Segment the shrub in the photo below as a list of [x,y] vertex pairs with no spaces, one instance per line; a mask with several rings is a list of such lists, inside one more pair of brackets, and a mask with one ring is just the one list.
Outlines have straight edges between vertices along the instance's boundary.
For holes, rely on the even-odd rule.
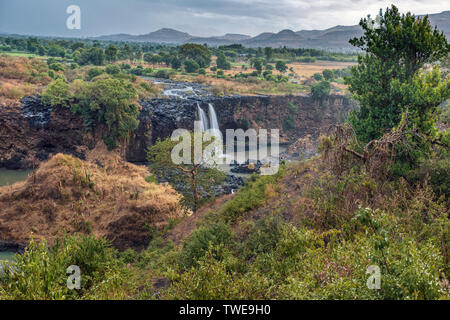
[[334,75],[333,71],[329,69],[326,69],[322,71],[323,76],[326,81],[331,81],[333,79]]
[[56,71],[64,71],[64,68],[62,64],[58,63],[53,63],[49,65],[49,69]]
[[103,72],[103,70],[97,67],[93,67],[89,69],[87,73],[86,80],[90,81],[96,77],[102,74]]
[[170,78],[170,74],[168,70],[160,69],[162,70],[159,70],[153,75],[157,78],[168,79]]
[[197,72],[197,71],[200,67],[198,63],[194,60],[193,59],[189,59],[185,61],[184,60],[184,65],[186,72],[192,73]]
[[257,221],[256,225],[254,227],[250,232],[245,243],[244,244],[245,256],[247,259],[252,256],[256,256],[263,253],[268,253],[273,250],[276,246],[282,235],[281,229],[282,225],[282,221],[280,216],[272,216],[265,217]]
[[[231,241],[231,230],[229,226],[222,222],[218,222],[206,227],[202,227],[194,231],[189,238],[186,239],[183,243],[183,247],[180,254],[180,262],[184,269],[194,266],[207,252],[210,247],[216,247],[219,245],[228,245]],[[219,251],[215,249],[212,253],[217,259],[219,256]]]
[[[6,271],[0,277],[0,297],[6,299],[94,299],[117,298],[122,297],[121,285],[126,278],[125,270],[117,257],[117,252],[109,247],[109,242],[90,236],[66,236],[52,247],[48,247],[45,241],[38,243],[33,240],[23,254],[16,256],[10,267],[4,266]],[[70,290],[67,285],[68,276],[65,271],[72,265],[79,266],[81,273],[81,290]]]
[[116,75],[120,73],[121,72],[121,68],[117,65],[109,64],[111,65],[107,65],[105,69],[105,72],[110,75]]
[[315,73],[313,76],[313,78],[317,81],[322,81],[323,79],[323,75],[319,73]]
[[221,52],[219,52],[216,62],[217,66],[218,69],[222,69],[227,70],[231,69],[231,63],[227,61],[226,56]]
[[233,222],[251,209],[255,208],[262,204],[271,197],[271,194],[266,193],[266,189],[269,185],[276,184],[277,180],[283,176],[285,171],[283,165],[280,165],[279,171],[275,175],[254,176],[249,180],[247,180],[245,186],[238,191],[235,197],[226,203],[219,211],[219,217],[227,221]]
[[448,199],[450,196],[450,182],[448,178],[450,175],[450,162],[446,159],[431,159],[422,163],[417,169],[407,172],[406,180],[412,183],[417,183],[421,181],[425,181],[427,177],[429,177],[429,181],[434,191],[438,197],[444,195]]
[[322,99],[327,97],[330,93],[331,87],[329,82],[327,81],[321,81],[321,82],[311,85],[311,92],[314,99]]
[[49,85],[46,89],[42,94],[42,101],[45,105],[58,106],[68,106],[70,98],[69,90],[69,86],[66,82],[61,79],[57,79]]
[[295,118],[291,115],[289,115],[285,117],[283,121],[283,128],[285,131],[289,131],[295,129]]

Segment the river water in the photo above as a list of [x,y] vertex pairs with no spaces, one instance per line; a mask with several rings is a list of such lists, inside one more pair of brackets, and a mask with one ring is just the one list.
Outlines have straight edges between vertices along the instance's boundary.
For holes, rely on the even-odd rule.
[[[33,170],[14,170],[0,169],[0,187],[10,185],[15,183],[18,182],[26,180],[28,176],[32,171]],[[11,252],[1,252],[0,250],[0,261],[7,261],[11,260],[15,253]]]
[[28,175],[33,171],[31,170],[14,170],[0,169],[0,186],[5,186],[13,184],[17,182],[23,181],[27,179]]
[[12,260],[12,259],[15,254],[16,253],[10,252],[0,252],[0,261],[8,261]]

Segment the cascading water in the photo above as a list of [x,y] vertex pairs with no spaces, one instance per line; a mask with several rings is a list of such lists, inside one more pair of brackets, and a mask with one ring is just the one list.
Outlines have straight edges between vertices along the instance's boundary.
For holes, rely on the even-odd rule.
[[198,112],[199,120],[201,123],[201,128],[202,132],[204,132],[209,129],[208,126],[208,121],[206,113],[199,105],[197,102],[197,108]]
[[224,156],[222,150],[221,146],[223,142],[223,139],[221,131],[220,131],[216,113],[214,108],[212,104],[210,102],[208,105],[209,120],[211,133],[216,139],[216,140],[220,142],[220,144],[216,145],[215,149],[215,153],[217,157],[221,158]]
[[212,104],[210,103],[208,104],[209,110],[208,108],[209,114],[210,128],[208,129],[216,130],[220,132],[219,126],[216,113],[214,108]]
[[[219,128],[219,126],[216,112],[212,104],[208,103],[208,116],[206,113],[200,106],[201,105],[197,104],[198,116],[201,124],[201,128],[202,132],[206,132],[216,138],[214,143],[217,143],[214,148],[214,157],[219,158],[223,158],[224,156],[222,149],[223,147],[222,134]],[[209,122],[208,120],[209,117]]]

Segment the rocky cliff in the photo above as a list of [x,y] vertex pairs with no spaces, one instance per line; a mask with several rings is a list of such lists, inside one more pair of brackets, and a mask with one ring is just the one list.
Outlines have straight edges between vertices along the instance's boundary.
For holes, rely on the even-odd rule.
[[326,100],[316,100],[309,96],[236,96],[220,98],[210,97],[199,99],[156,99],[142,102],[143,109],[140,115],[140,123],[138,128],[131,138],[127,154],[128,161],[137,162],[145,161],[145,150],[159,138],[169,137],[176,128],[184,128],[193,130],[194,121],[197,117],[197,104],[206,111],[210,102],[214,107],[218,118],[220,129],[223,133],[227,129],[236,129],[241,128],[245,130],[249,128],[262,129],[280,129],[280,143],[291,143],[307,135],[317,137],[323,128],[345,120],[350,110],[356,108],[355,102],[346,97],[339,95],[331,95]]
[[[194,121],[197,117],[197,104],[207,111],[209,102],[213,105],[216,111],[221,131],[240,128],[245,130],[249,128],[280,129],[280,142],[291,143],[309,134],[314,137],[318,135],[321,129],[331,124],[343,121],[351,109],[355,108],[354,102],[340,95],[332,95],[326,99],[319,101],[307,96],[237,96],[220,98],[212,97],[185,99],[154,99],[141,102],[142,108],[139,118],[140,122],[138,129],[133,133],[126,151],[127,160],[133,162],[146,162],[146,149],[159,138],[167,138],[177,128],[193,129]],[[39,96],[22,98],[21,106],[0,107],[0,167],[14,169],[35,167],[40,162],[57,153],[71,154],[83,160],[87,152],[92,149],[101,138],[101,128],[95,128],[95,133],[84,132],[82,119],[65,108],[53,108],[43,105]]]
[[69,109],[63,108],[53,108],[43,105],[39,96],[22,98],[20,106],[0,106],[0,167],[5,167],[9,169],[31,168],[37,166],[39,162],[48,159],[50,155],[60,153],[71,154],[83,159],[87,151],[95,146],[95,140],[90,133],[84,132],[82,118],[72,114]]

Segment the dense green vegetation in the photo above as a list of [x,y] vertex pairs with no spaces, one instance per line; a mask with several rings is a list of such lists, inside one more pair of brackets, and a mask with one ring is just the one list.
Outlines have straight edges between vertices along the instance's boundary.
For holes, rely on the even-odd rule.
[[380,15],[380,26],[373,30],[368,19],[362,19],[360,24],[365,32],[364,36],[350,41],[353,45],[365,50],[365,55],[358,56],[359,65],[351,69],[352,76],[348,78],[349,89],[353,93],[360,103],[360,109],[350,117],[350,121],[354,127],[360,139],[366,142],[380,137],[399,123],[403,112],[408,111],[410,115],[411,125],[417,126],[422,133],[429,135],[434,125],[435,111],[437,106],[448,98],[448,83],[444,82],[437,71],[431,76],[420,74],[422,68],[428,63],[433,63],[448,55],[450,51],[450,46],[442,32],[432,27],[427,17],[422,18],[416,17],[410,14],[400,15],[397,8],[393,7]]
[[111,150],[118,147],[121,141],[126,142],[130,134],[138,127],[139,103],[139,98],[153,96],[159,91],[143,79],[136,79],[135,73],[143,74],[147,70],[137,67],[133,69],[128,64],[116,65],[108,65],[104,67],[88,67],[83,69],[73,64],[68,67],[49,59],[47,63],[52,72],[51,76],[54,80],[42,93],[42,101],[46,104],[54,106],[70,108],[72,112],[80,114],[83,118],[85,130],[95,130],[97,124],[105,124],[104,141]]
[[[46,299],[50,300],[71,299],[91,299],[126,298],[126,292],[123,287],[129,275],[122,261],[117,259],[118,252],[111,248],[107,241],[90,236],[65,236],[50,248],[45,241],[39,242],[32,240],[24,254],[14,256],[14,267],[10,269],[7,264],[1,265],[6,272],[0,273],[0,299],[28,299],[37,300]],[[81,277],[81,288],[72,290],[67,287],[67,268],[73,265],[80,267]]]
[[101,41],[74,39],[52,39],[28,37],[0,37],[0,52],[5,52],[20,55],[48,56],[76,63],[80,65],[101,65],[127,60],[134,62],[143,61],[154,64],[163,64],[176,70],[180,68],[186,60],[192,59],[202,68],[210,67],[212,55],[218,56],[217,68],[227,70],[231,68],[231,63],[241,58],[256,59],[265,64],[270,63],[278,65],[282,73],[286,71],[285,64],[293,62],[313,62],[317,60],[338,61],[356,61],[356,56],[339,53],[331,53],[313,49],[267,48],[246,48],[240,45],[221,46],[217,48],[207,48],[201,45],[193,44],[186,44],[179,47],[161,44]]

